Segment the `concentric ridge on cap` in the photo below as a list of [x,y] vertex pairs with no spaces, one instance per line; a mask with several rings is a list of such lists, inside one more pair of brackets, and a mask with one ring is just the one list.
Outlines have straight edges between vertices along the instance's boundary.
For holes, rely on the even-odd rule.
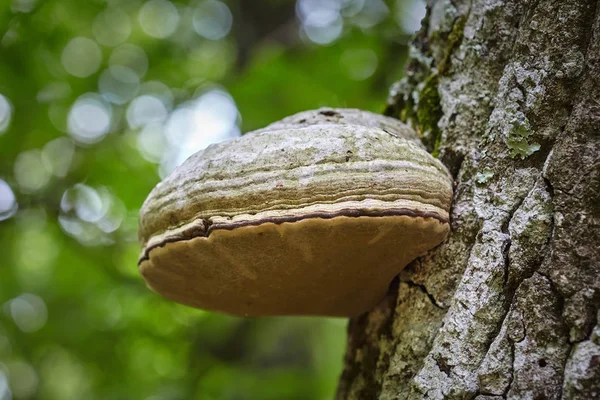
[[215,230],[230,230],[246,226],[256,226],[267,223],[277,224],[298,222],[302,220],[314,218],[325,219],[330,219],[338,217],[356,217],[365,216],[372,217],[395,216],[407,216],[426,219],[434,219],[444,224],[448,223],[448,213],[444,210],[434,207],[423,205],[415,205],[408,201],[404,201],[399,204],[390,203],[385,209],[383,204],[379,204],[379,208],[367,208],[368,204],[363,204],[366,202],[342,203],[345,207],[329,210],[307,207],[308,210],[298,210],[297,214],[265,212],[253,215],[241,216],[234,218],[220,217],[216,216],[206,219],[197,219],[187,224],[165,232],[150,239],[143,250],[138,263],[148,259],[151,251],[172,242],[190,240],[197,237],[208,237]]
[[297,210],[317,204],[332,204],[369,199],[391,202],[404,199],[419,204],[429,204],[448,211],[452,194],[451,178],[444,166],[413,140],[416,135],[409,127],[394,119],[358,110],[325,109],[300,113],[231,141],[213,145],[189,158],[151,192],[142,208],[140,218],[140,239],[144,245],[152,237],[185,225],[194,220],[208,220],[214,217],[232,218],[241,214],[257,214],[274,210],[293,215]]

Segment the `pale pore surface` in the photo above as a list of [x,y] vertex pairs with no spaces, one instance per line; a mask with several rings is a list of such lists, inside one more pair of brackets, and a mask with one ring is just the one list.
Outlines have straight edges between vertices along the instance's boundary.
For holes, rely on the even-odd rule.
[[434,218],[401,216],[365,217],[350,217],[342,216],[330,219],[312,218],[279,224],[267,223],[228,230],[214,230],[207,236],[167,243],[153,249],[149,254],[149,258],[141,262],[140,269],[150,288],[175,301],[192,306],[242,316],[287,315],[304,315],[353,316],[363,313],[375,305],[385,295],[390,281],[407,263],[443,240],[450,226]]

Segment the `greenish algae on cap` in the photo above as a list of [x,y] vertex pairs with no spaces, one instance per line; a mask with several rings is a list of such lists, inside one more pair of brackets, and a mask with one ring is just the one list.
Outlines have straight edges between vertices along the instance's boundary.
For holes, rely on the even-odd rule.
[[190,306],[242,316],[296,315],[355,316],[367,311],[381,300],[394,276],[412,260],[441,243],[449,231],[449,212],[452,196],[452,180],[445,167],[422,148],[414,131],[397,120],[368,112],[350,109],[322,109],[300,113],[234,140],[213,145],[189,158],[150,193],[141,210],[139,232],[143,248],[138,267],[150,288],[168,298]]

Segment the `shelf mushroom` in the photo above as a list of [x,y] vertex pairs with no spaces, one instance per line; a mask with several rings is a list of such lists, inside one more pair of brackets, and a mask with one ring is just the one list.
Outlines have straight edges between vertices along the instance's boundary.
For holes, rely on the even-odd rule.
[[350,317],[366,312],[381,300],[393,278],[411,261],[442,242],[449,230],[449,212],[452,196],[452,177],[441,163],[424,150],[413,130],[397,120],[361,110],[328,108],[300,113],[231,141],[214,144],[190,157],[154,188],[144,203],[140,214],[139,235],[143,248],[139,261],[139,269],[150,288],[168,298],[190,306],[242,316],[313,315]]

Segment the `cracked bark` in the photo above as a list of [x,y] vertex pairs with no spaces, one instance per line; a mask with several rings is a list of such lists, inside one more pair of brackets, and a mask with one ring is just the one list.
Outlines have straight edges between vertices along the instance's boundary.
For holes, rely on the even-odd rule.
[[350,321],[345,367],[338,390],[337,399],[600,399],[600,66],[600,3],[589,0],[540,1],[504,0],[429,0],[428,13],[413,43],[405,79],[392,87],[386,113],[407,121],[421,132],[424,144],[446,164],[455,177],[455,198],[451,215],[452,233],[443,245],[413,263],[401,273],[385,301],[373,311]]

